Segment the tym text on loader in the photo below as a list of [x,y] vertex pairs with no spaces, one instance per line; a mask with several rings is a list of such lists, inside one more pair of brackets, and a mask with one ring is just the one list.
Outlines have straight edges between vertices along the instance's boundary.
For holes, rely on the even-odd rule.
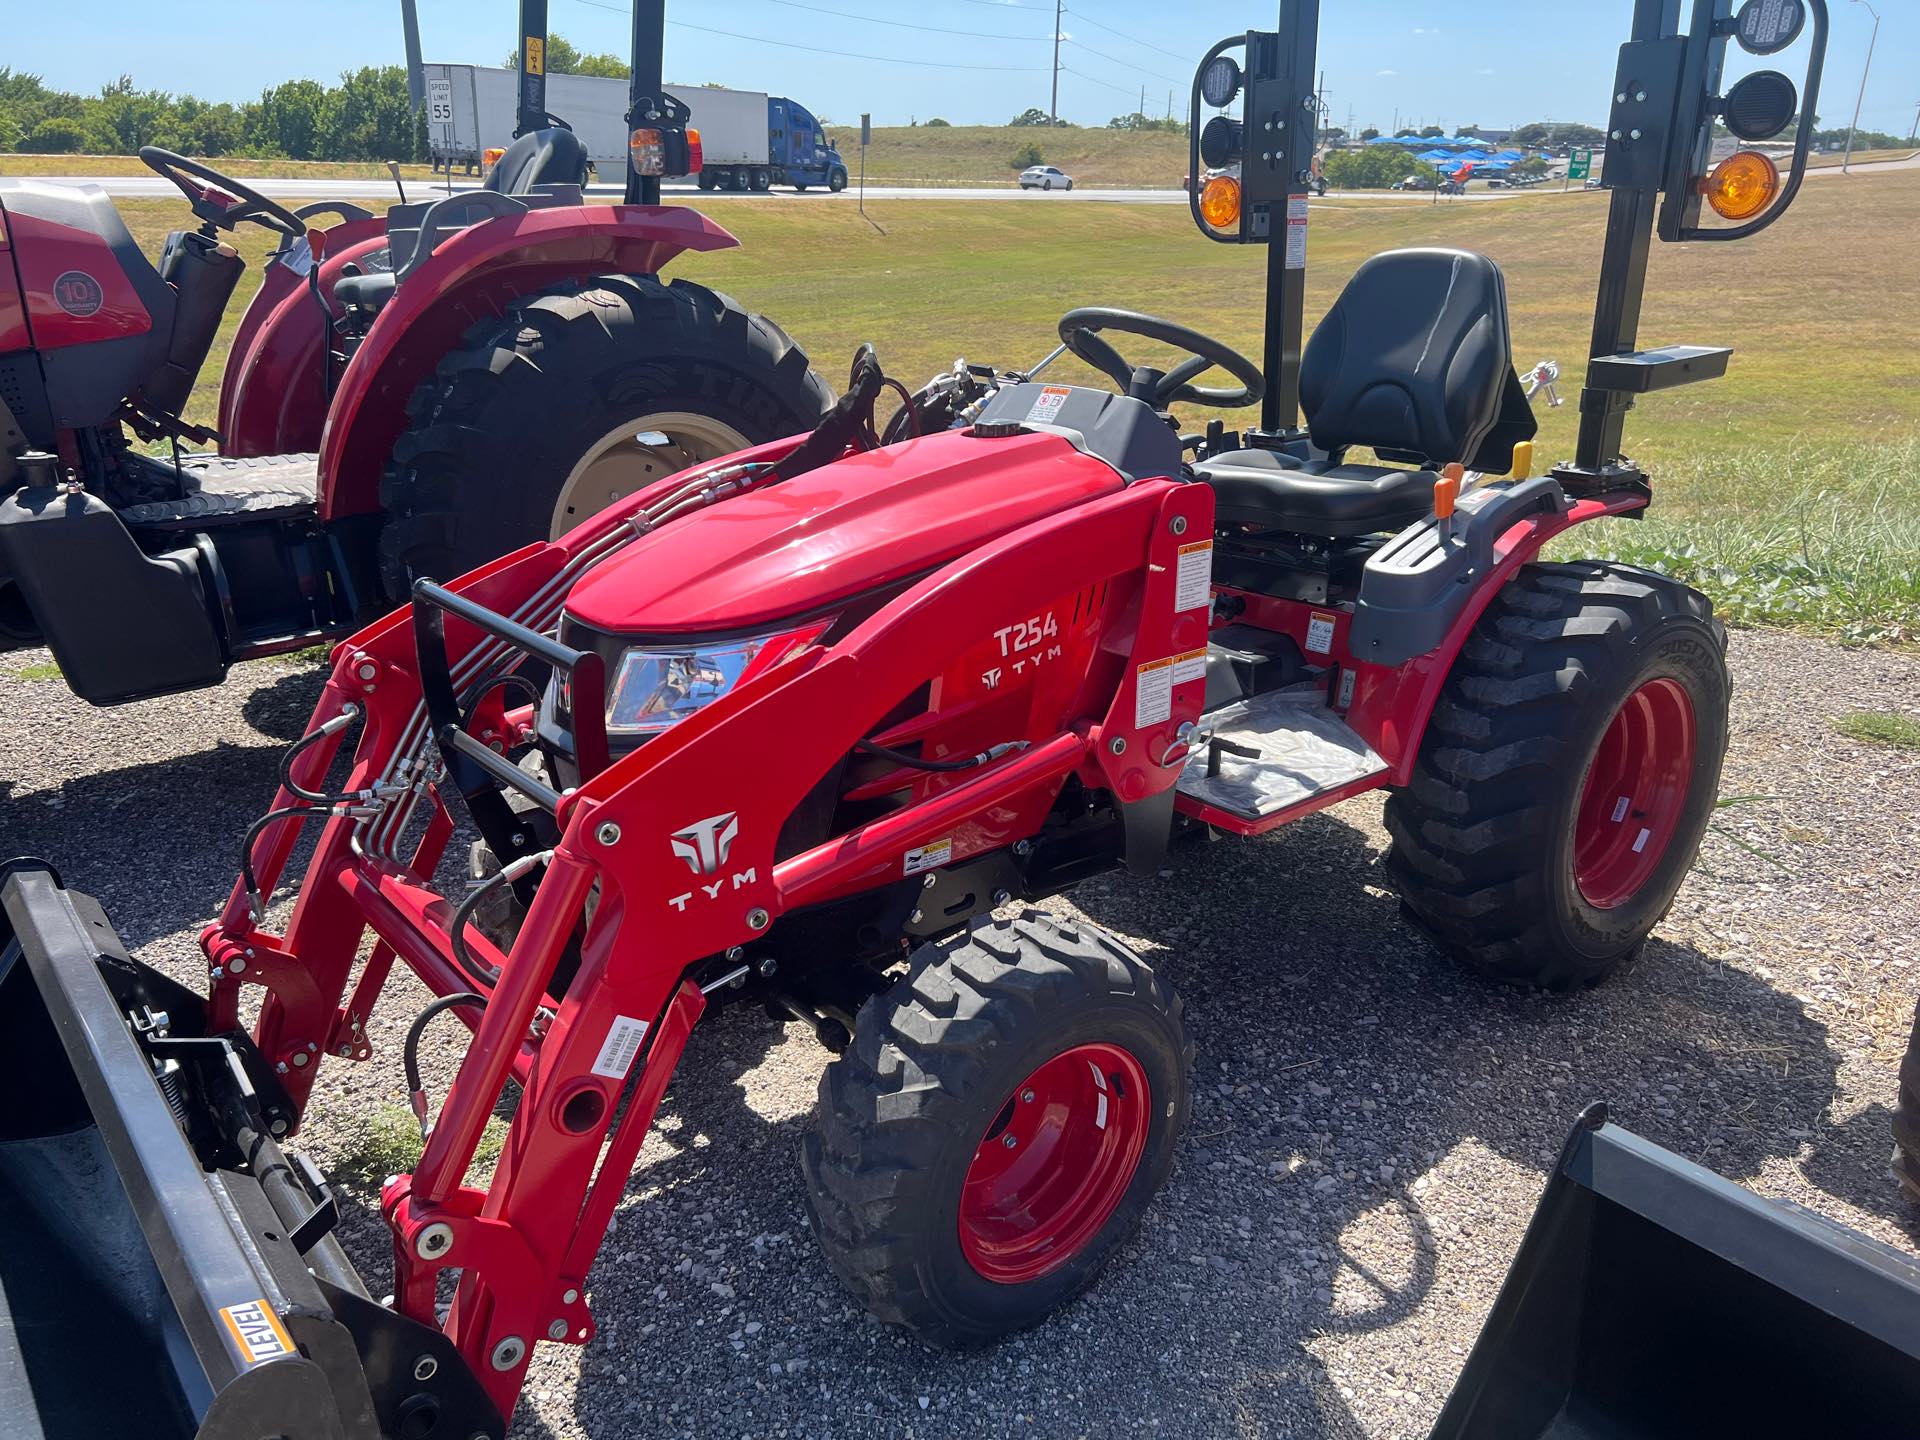
[[[1725,349],[1638,349],[1634,332],[1650,238],[1734,239],[1778,218],[1806,162],[1803,119],[1787,183],[1751,154],[1709,164],[1714,118],[1772,135],[1795,102],[1719,84],[1733,19],[1722,0],[1700,0],[1684,33],[1673,0],[1639,0],[1615,89],[1611,204],[1577,456],[1542,478],[1504,478],[1533,426],[1513,370],[1501,273],[1482,256],[1434,249],[1382,254],[1362,266],[1303,349],[1299,346],[1317,5],[1294,0],[1281,27],[1216,45],[1195,81],[1242,166],[1195,199],[1211,238],[1270,241],[1264,365],[1180,325],[1118,310],[1073,310],[1060,341],[1112,377],[1116,392],[960,367],[926,386],[882,433],[872,410],[886,379],[863,347],[848,392],[816,429],[665,477],[558,538],[412,589],[411,604],[339,644],[313,721],[243,849],[242,877],[205,936],[204,998],[130,958],[97,905],[35,860],[9,866],[0,985],[0,1079],[12,1098],[0,1148],[6,1402],[56,1436],[133,1433],[232,1437],[499,1437],[538,1344],[592,1341],[595,1256],[692,1027],[723,1004],[801,1020],[833,1052],[801,1161],[813,1228],[832,1268],[873,1313],[937,1344],[978,1344],[1039,1320],[1093,1281],[1169,1174],[1188,1111],[1192,1044],[1168,978],[1096,926],[1020,907],[1115,866],[1153,872],[1182,836],[1262,834],[1350,795],[1386,789],[1394,876],[1412,922],[1479,973],[1556,988],[1596,983],[1635,952],[1671,902],[1712,808],[1728,723],[1722,634],[1700,595],[1639,569],[1537,560],[1540,545],[1580,523],[1642,512],[1655,487],[1619,448],[1632,396],[1722,372]],[[286,1150],[321,1069],[370,1059],[369,1020],[397,961],[435,992],[402,1046],[426,1149],[381,1192],[394,1269],[362,1279],[334,1236],[335,1204],[315,1172]],[[1641,1219],[1676,1236],[1707,1182],[1594,1120],[1569,1148],[1527,1263]],[[1517,1372],[1478,1357],[1450,1434],[1648,1433],[1561,1411],[1567,1377],[1519,1352]],[[1737,1236],[1730,1263],[1784,1285],[1827,1250],[1728,1186],[1694,1248]],[[1560,1266],[1554,1294],[1516,1279],[1495,1318],[1526,1342],[1562,1336],[1538,1309],[1612,1267]],[[429,1023],[449,1012],[472,1036],[447,1094],[426,1093],[418,1057]],[[1763,1320],[1773,1349],[1803,1336],[1784,1309],[1736,1303],[1714,1325],[1726,1349]],[[1842,1390],[1834,1406],[1879,1404],[1872,1365],[1809,1364],[1804,1385]],[[1258,402],[1259,426],[1181,435],[1168,407]],[[500,1164],[484,1186],[466,1181],[478,1138],[509,1086],[517,1098]],[[1887,1333],[1886,1310],[1841,1305],[1865,1264],[1816,1286],[1827,1321]],[[1750,0],[1737,33],[1750,48],[1783,48],[1789,3]],[[448,843],[472,833],[482,883],[461,895],[434,888]],[[1129,364],[1107,338],[1128,333],[1191,352],[1167,371]],[[1633,1364],[1596,1406],[1674,1368],[1671,1351]],[[274,898],[300,838],[313,846],[289,913]],[[1805,116],[1811,116],[1826,10],[1812,0]]]
[[[155,261],[143,254],[102,189],[0,178],[0,648],[46,644],[77,695],[104,704],[219,682],[232,662],[335,640],[383,612],[418,574],[451,576],[526,542],[556,537],[602,506],[688,465],[813,426],[832,397],[784,331],[709,288],[657,275],[677,254],[732,247],[735,238],[691,209],[660,207],[659,176],[699,169],[697,133],[659,80],[664,0],[637,0],[633,35],[630,158],[624,204],[586,203],[587,150],[545,105],[546,0],[521,0],[519,136],[480,189],[393,205],[384,217],[333,201],[291,210],[203,163],[149,146],[140,158],[183,192],[200,227],[170,234]],[[182,413],[246,263],[227,236],[260,226],[278,240],[232,342],[213,426],[190,423]]]

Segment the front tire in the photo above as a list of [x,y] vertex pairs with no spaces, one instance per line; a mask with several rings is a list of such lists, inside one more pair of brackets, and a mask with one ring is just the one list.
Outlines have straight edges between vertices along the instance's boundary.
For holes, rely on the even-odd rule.
[[1529,565],[1495,597],[1457,658],[1423,740],[1410,785],[1389,797],[1385,820],[1393,842],[1386,864],[1409,918],[1460,964],[1491,979],[1561,990],[1597,984],[1635,954],[1666,913],[1697,852],[1714,807],[1727,741],[1729,692],[1723,634],[1705,597],[1664,577],[1623,565],[1581,562]]
[[838,193],[845,190],[848,184],[848,174],[843,170],[834,170],[829,178],[828,186],[830,193]]
[[[381,576],[391,599],[404,599],[414,578],[449,579],[531,541],[548,539],[665,474],[715,456],[811,429],[833,399],[801,349],[776,325],[717,292],[681,279],[666,285],[653,276],[606,276],[521,298],[471,329],[408,402],[408,423],[380,485],[386,524],[380,538]],[[632,436],[656,428],[670,443],[641,447]]]
[[1898,1073],[1898,1096],[1892,1123],[1894,1146],[1892,1166],[1895,1177],[1910,1199],[1920,1205],[1920,1004],[1917,1004],[1908,1047],[1900,1063]]
[[1189,1112],[1192,1050],[1174,991],[1139,957],[1095,926],[1029,910],[1011,922],[982,924],[965,936],[917,950],[907,976],[861,1009],[853,1046],[824,1072],[814,1122],[801,1151],[810,1216],[829,1266],[871,1312],[935,1345],[976,1345],[1036,1323],[1086,1287],[1132,1233],[1168,1172]]

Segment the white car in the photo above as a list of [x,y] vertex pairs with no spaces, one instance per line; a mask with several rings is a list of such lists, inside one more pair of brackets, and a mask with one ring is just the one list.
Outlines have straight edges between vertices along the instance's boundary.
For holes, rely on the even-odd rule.
[[1034,165],[1021,172],[1018,182],[1022,190],[1037,188],[1044,190],[1059,188],[1070,191],[1073,187],[1073,179],[1057,168],[1049,165]]

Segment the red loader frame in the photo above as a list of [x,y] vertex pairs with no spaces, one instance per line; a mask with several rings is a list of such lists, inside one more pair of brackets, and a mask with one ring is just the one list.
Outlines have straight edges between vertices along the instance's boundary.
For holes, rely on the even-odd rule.
[[[802,643],[721,700],[556,799],[562,838],[509,954],[471,937],[473,954],[499,971],[474,1039],[414,1172],[387,1181],[382,1207],[394,1231],[396,1305],[431,1325],[437,1273],[452,1266],[463,1274],[446,1330],[504,1413],[511,1411],[533,1340],[585,1343],[595,1328],[583,1295],[587,1272],[707,991],[737,975],[742,949],[786,912],[864,891],[899,875],[908,852],[951,836],[955,862],[1033,834],[1070,776],[1139,806],[1171,790],[1204,689],[1196,678],[1175,683],[1167,719],[1135,724],[1138,678],[1207,642],[1207,610],[1176,611],[1174,590],[1184,536],[1212,534],[1212,491],[1162,478],[1141,482],[1016,530],[927,575],[834,644]],[[755,485],[691,473],[661,483],[557,542],[526,549],[400,611],[341,645],[292,781],[317,788],[350,724],[364,717],[340,811],[327,821],[284,936],[262,929],[255,907],[286,867],[298,821],[285,817],[262,828],[250,853],[257,894],[242,881],[203,940],[213,976],[211,1025],[235,1027],[244,985],[268,991],[255,1038],[297,1105],[305,1101],[322,1056],[368,1057],[364,1028],[396,956],[441,997],[472,989],[450,940],[450,906],[427,884],[455,827],[419,697],[434,687],[416,640],[422,612],[439,612],[451,674],[473,676],[516,638],[552,622],[568,584],[635,534],[637,516],[704,506]],[[1096,610],[1062,637],[1053,685],[1035,688],[1019,750],[971,777],[924,776],[912,805],[783,860],[773,850],[783,822],[828,769],[881,722],[894,698],[967,662],[980,637],[1073,593],[1103,596]],[[1479,611],[1461,616],[1443,649],[1397,672],[1362,666],[1352,722],[1401,776],[1410,765],[1444,675]],[[1565,527],[1645,502],[1622,494],[1520,522],[1503,537],[1485,596]],[[662,832],[718,811],[733,815],[736,835],[712,879],[688,882]],[[490,1112],[509,1077],[525,1089],[498,1172],[485,1188],[462,1184]],[[1244,833],[1262,832],[1343,797],[1340,790],[1250,824],[1181,795],[1176,804],[1199,820]],[[531,721],[530,710],[505,711],[496,692],[469,732],[511,745]],[[595,889],[577,973],[557,1002],[547,988]],[[1268,625],[1304,633],[1314,607],[1251,595]],[[707,474],[729,476],[789,452],[791,443],[750,452]],[[349,993],[355,956],[369,929],[375,946]],[[750,774],[724,784],[741,752],[762,757]],[[600,1161],[621,1093],[633,1094]],[[396,858],[402,828],[419,837]],[[300,800],[283,788],[275,810]]]

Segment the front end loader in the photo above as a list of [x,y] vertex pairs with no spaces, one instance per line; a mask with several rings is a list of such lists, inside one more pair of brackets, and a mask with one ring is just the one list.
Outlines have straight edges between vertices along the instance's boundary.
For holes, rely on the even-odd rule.
[[[1390,877],[1414,926],[1484,977],[1559,990],[1599,983],[1638,952],[1674,901],[1714,806],[1728,726],[1724,636],[1705,597],[1644,569],[1539,558],[1547,540],[1648,507],[1655,485],[1619,448],[1632,396],[1722,373],[1726,349],[1636,346],[1649,239],[1732,239],[1780,216],[1808,156],[1805,117],[1786,182],[1763,156],[1712,161],[1714,117],[1777,133],[1799,102],[1790,81],[1719,95],[1728,43],[1780,51],[1813,19],[1804,116],[1811,115],[1828,21],[1823,0],[1699,0],[1683,33],[1675,0],[1638,0],[1616,87],[1610,213],[1576,457],[1538,478],[1525,461],[1534,421],[1513,363],[1503,275],[1487,257],[1442,248],[1388,252],[1360,267],[1309,342],[1300,336],[1307,146],[1279,117],[1312,113],[1318,5],[1292,0],[1277,32],[1249,32],[1208,51],[1193,93],[1215,107],[1210,155],[1241,153],[1193,202],[1210,239],[1272,244],[1263,365],[1178,322],[1093,306],[1063,316],[1059,342],[1112,380],[1112,390],[959,365],[882,426],[874,405],[891,382],[863,346],[843,396],[815,428],[657,478],[563,533],[449,578],[416,577],[408,604],[337,644],[312,719],[240,849],[240,877],[202,938],[204,999],[129,959],[96,907],[29,860],[8,867],[1,1049],[19,1095],[0,1180],[29,1193],[0,1289],[27,1313],[4,1375],[60,1436],[101,1433],[76,1363],[94,1301],[134,1338],[182,1433],[475,1439],[503,1434],[537,1345],[593,1341],[595,1258],[694,1026],[727,1005],[803,1023],[831,1054],[801,1156],[802,1193],[827,1266],[869,1312],[933,1345],[976,1346],[1047,1319],[1123,1251],[1174,1164],[1189,1113],[1195,1040],[1168,974],[1097,925],[1038,905],[1105,871],[1157,872],[1182,841],[1265,834],[1355,795],[1386,791]],[[1833,1381],[1891,1377],[1831,1403],[1869,1434],[1911,1390],[1912,1347],[1861,1361],[1867,1342],[1920,1331],[1920,1287],[1850,1237],[1799,1223],[1592,1125],[1564,1161],[1447,1434],[1700,1434],[1700,1415],[1761,1413],[1692,1396],[1655,1414],[1588,1384],[1623,1333],[1619,1239],[1703,1285],[1730,1272],[1683,1256],[1680,1239],[1732,1265],[1785,1346]],[[338,1251],[327,1184],[288,1152],[321,1070],[372,1058],[369,1023],[400,964],[434,993],[400,1046],[424,1150],[380,1189],[392,1274],[364,1287]],[[1182,434],[1171,407],[1257,404],[1259,426]],[[427,1092],[419,1052],[431,1034],[470,1036],[445,1095]],[[513,1118],[487,1183],[467,1179],[485,1128],[504,1102]],[[1119,334],[1184,351],[1166,367],[1128,362]],[[1666,1364],[1662,1384],[1723,1385],[1723,1373]],[[473,884],[445,883],[458,836]]]

